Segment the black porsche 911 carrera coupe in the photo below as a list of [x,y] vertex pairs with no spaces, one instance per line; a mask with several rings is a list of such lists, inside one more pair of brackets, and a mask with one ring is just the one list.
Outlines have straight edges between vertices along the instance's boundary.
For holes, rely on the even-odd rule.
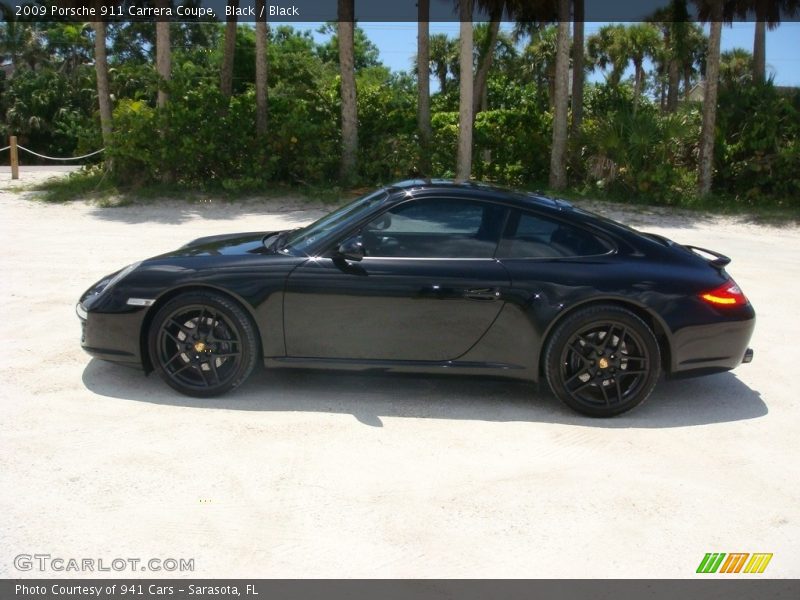
[[609,417],[634,408],[650,395],[660,375],[703,374],[729,370],[753,358],[748,345],[756,321],[753,307],[724,268],[731,260],[716,252],[679,244],[658,235],[642,233],[559,200],[477,184],[413,180],[379,189],[298,230],[221,235],[197,239],[170,253],[138,262],[102,279],[85,292],[76,308],[83,327],[82,346],[91,356],[156,371],[171,386],[184,394],[206,397],[226,393],[244,382],[260,360],[268,365],[500,375],[547,382],[555,395],[572,408],[590,416]]

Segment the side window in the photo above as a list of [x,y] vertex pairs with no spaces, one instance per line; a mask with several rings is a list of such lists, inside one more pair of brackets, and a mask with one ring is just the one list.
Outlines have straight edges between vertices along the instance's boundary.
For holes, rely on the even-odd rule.
[[506,229],[497,252],[498,258],[558,258],[588,256],[605,254],[613,249],[610,244],[586,231],[577,227],[531,213],[513,211],[509,217]]
[[364,227],[361,233],[367,257],[424,258],[493,258],[505,218],[506,208],[484,202],[449,199],[421,199],[403,203],[382,214]]

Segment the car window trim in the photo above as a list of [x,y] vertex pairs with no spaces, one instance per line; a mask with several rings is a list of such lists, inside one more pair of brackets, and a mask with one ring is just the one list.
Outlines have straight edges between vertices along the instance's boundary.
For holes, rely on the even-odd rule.
[[473,258],[465,257],[419,257],[375,257],[365,256],[360,262],[371,260],[395,260],[418,261],[487,261],[498,262],[498,259],[491,257],[471,257]]

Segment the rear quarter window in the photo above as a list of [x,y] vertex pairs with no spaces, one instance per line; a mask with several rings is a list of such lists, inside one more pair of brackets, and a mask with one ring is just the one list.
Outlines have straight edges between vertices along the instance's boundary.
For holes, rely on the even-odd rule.
[[497,251],[497,258],[564,258],[602,255],[611,252],[614,248],[610,242],[582,228],[560,221],[532,213],[513,211],[511,215]]

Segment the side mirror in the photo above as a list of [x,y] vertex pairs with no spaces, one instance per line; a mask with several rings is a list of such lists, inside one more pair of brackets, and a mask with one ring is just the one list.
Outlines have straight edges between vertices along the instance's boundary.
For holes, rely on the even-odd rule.
[[363,242],[360,236],[356,236],[346,240],[340,244],[337,250],[337,254],[344,259],[352,261],[361,261],[366,255],[366,253]]

